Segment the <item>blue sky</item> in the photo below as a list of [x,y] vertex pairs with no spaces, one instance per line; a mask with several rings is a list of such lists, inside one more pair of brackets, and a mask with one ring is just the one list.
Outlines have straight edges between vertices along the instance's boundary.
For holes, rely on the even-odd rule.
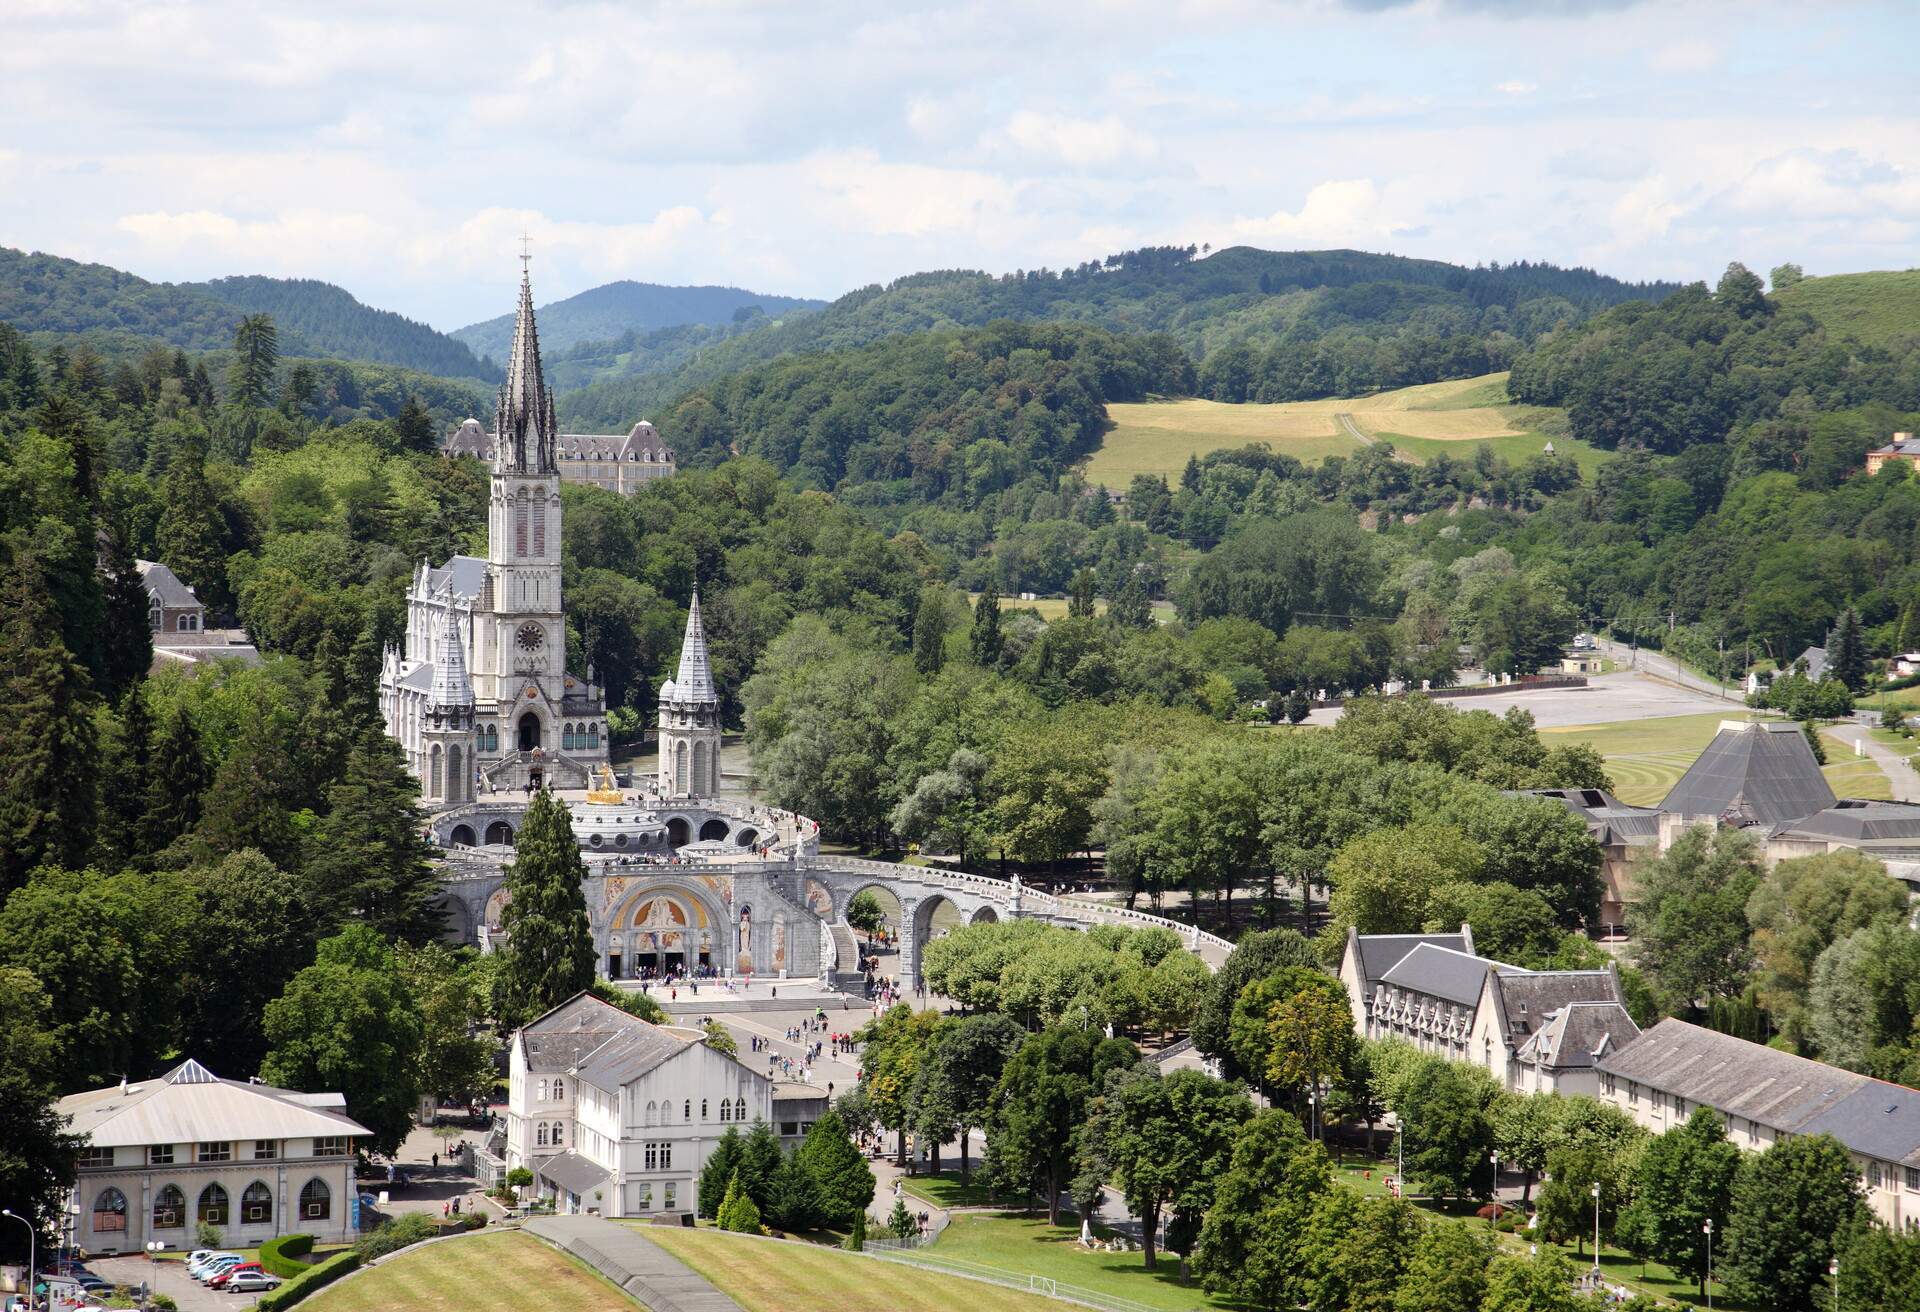
[[927,268],[1057,266],[1152,242],[1363,248],[1462,261],[1549,259],[1636,278],[1712,278],[1733,258],[1763,270],[1788,259],[1815,273],[1920,265],[1920,5],[1598,0],[1050,0],[1046,3],[516,3],[8,0],[0,8],[0,241],[177,280],[241,273],[318,277],[446,329],[510,308],[518,233],[531,232],[542,301],[620,277],[824,296]]

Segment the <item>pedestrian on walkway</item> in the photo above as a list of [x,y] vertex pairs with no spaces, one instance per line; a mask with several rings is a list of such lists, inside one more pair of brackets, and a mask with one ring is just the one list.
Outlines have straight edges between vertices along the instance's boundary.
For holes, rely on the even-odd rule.
[[431,1155],[432,1166],[437,1169],[439,1162],[439,1154],[436,1152]]

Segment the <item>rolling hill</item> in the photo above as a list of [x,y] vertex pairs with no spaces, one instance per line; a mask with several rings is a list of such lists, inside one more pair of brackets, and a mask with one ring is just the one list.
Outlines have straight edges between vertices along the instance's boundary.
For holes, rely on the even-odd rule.
[[296,332],[312,352],[338,358],[386,363],[437,376],[478,379],[497,383],[503,377],[498,365],[479,359],[464,343],[396,313],[367,306],[339,286],[311,279],[282,279],[259,276],[234,276],[186,286],[199,288],[217,300],[247,312],[271,314],[281,332]]
[[[998,275],[962,270],[927,272],[851,292],[816,313],[789,317],[699,348],[662,366],[661,356],[645,355],[623,362],[560,401],[564,419],[584,423],[619,423],[636,414],[662,415],[683,393],[748,366],[789,354],[856,348],[894,334],[986,324],[994,320],[1084,322],[1117,331],[1165,331],[1198,360],[1227,349],[1262,353],[1284,343],[1290,352],[1325,342],[1339,347],[1319,395],[1346,394],[1484,373],[1504,366],[1498,356],[1565,322],[1577,322],[1623,301],[1660,299],[1675,289],[1672,284],[1633,284],[1586,270],[1525,263],[1474,268],[1356,251],[1274,252],[1239,246],[1197,260],[1191,247],[1134,251],[1060,271],[1037,270]],[[1416,366],[1404,375],[1378,376],[1378,342],[1396,338],[1391,355]],[[1209,391],[1219,399],[1250,399]]]
[[1920,268],[1901,271],[1878,271],[1807,278],[1774,295],[1778,304],[1807,312],[1833,334],[1852,337],[1868,344],[1884,344],[1900,337],[1920,336]]
[[[537,308],[543,349],[557,354],[584,342],[606,342],[630,334],[692,324],[723,325],[732,323],[737,312],[755,307],[771,318],[824,305],[821,301],[764,294],[731,287],[709,286],[667,286],[622,279]],[[476,354],[496,360],[503,359],[510,346],[514,315],[507,314],[456,330],[451,336],[471,348]]]

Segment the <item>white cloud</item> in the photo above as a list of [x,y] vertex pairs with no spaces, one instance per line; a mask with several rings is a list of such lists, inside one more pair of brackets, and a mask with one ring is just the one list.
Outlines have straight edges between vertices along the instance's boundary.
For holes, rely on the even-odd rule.
[[1518,97],[1529,95],[1538,90],[1537,83],[1515,80],[1509,80],[1496,84],[1495,90],[1505,95]]
[[1012,143],[1028,152],[1072,167],[1099,166],[1118,162],[1145,163],[1158,153],[1154,139],[1127,126],[1116,114],[1094,119],[1022,110],[1011,116],[1005,130]]
[[1683,40],[1654,49],[1647,55],[1646,62],[1649,68],[1659,73],[1697,73],[1712,70],[1721,63],[1724,53],[1720,47],[1706,40]]
[[1245,241],[1363,246],[1388,240],[1414,226],[1415,216],[1399,210],[1372,179],[1361,179],[1323,181],[1311,188],[1298,211],[1278,210],[1264,217],[1234,219],[1230,225],[1235,236]]

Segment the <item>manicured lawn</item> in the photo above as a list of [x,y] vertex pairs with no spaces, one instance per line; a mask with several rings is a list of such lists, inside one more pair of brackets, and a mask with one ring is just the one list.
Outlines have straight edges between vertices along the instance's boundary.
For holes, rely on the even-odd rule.
[[405,1252],[313,1295],[303,1304],[315,1312],[543,1312],[563,1308],[570,1312],[633,1312],[635,1304],[628,1296],[578,1261],[528,1234],[502,1231],[456,1239]]
[[1883,343],[1899,335],[1912,333],[1920,312],[1920,269],[1898,271],[1874,271],[1806,279],[1775,297],[1782,306],[1808,311],[1832,333],[1854,337],[1869,343]]
[[920,1253],[926,1257],[964,1262],[1014,1274],[1046,1276],[1060,1282],[1173,1312],[1230,1306],[1211,1299],[1197,1285],[1181,1286],[1177,1256],[1164,1253],[1155,1271],[1146,1271],[1142,1253],[1089,1251],[1078,1246],[1078,1227],[1049,1227],[1043,1214],[999,1213],[957,1215],[934,1243]]
[[969,1184],[962,1186],[957,1169],[933,1174],[906,1178],[903,1182],[904,1191],[944,1209],[973,1207],[1016,1206],[1022,1201],[998,1195],[984,1184],[976,1157]]
[[1587,742],[1605,758],[1609,775],[1614,779],[1616,795],[1633,805],[1651,805],[1661,801],[1712,740],[1722,720],[1755,718],[1731,707],[1727,713],[1712,713],[1540,730],[1543,739],[1549,746],[1568,741]]
[[714,1230],[653,1227],[644,1232],[740,1304],[748,1312],[947,1312],[960,1307],[972,1312],[1040,1312],[1051,1304],[1041,1296],[815,1246],[759,1240]]

